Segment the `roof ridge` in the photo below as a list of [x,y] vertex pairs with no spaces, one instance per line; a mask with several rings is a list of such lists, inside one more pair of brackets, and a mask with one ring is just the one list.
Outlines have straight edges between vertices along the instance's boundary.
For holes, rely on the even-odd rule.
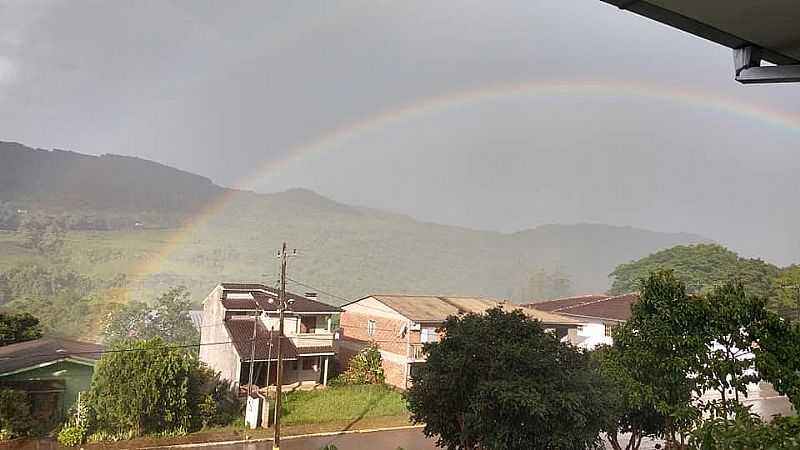
[[591,305],[607,301],[617,297],[606,297],[604,298],[598,299],[591,301],[587,301],[587,302],[574,305],[568,305],[557,309],[553,312],[559,312],[589,305]]
[[460,314],[468,312],[460,306],[451,301],[445,297],[443,296],[437,296],[438,299],[447,304],[455,308],[459,313]]

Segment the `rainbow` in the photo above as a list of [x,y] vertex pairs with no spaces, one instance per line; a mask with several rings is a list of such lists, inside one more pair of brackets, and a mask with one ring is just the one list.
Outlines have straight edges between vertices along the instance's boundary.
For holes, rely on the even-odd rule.
[[[531,81],[495,84],[474,89],[463,90],[428,98],[399,107],[387,109],[360,119],[341,124],[311,140],[291,148],[283,159],[268,162],[254,170],[233,187],[237,189],[251,189],[260,179],[290,164],[296,164],[315,157],[325,152],[343,148],[348,143],[393,126],[442,115],[451,112],[514,99],[545,97],[620,98],[638,99],[687,107],[731,117],[754,120],[784,131],[800,133],[800,115],[787,112],[735,98],[665,86],[650,85],[617,81],[592,81],[573,80],[569,81]],[[186,226],[175,232],[162,247],[158,253],[138,267],[134,273],[140,276],[159,271],[161,265],[180,245],[196,226],[204,223],[227,204],[236,191],[227,191],[191,217]]]

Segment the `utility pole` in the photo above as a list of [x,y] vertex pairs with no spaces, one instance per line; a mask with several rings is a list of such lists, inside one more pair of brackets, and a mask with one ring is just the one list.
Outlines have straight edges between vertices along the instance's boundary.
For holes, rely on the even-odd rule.
[[280,450],[280,425],[281,403],[282,386],[283,364],[283,347],[282,342],[284,338],[284,311],[287,305],[286,300],[286,274],[287,260],[288,256],[286,243],[284,242],[280,253],[281,263],[280,292],[278,305],[279,319],[279,323],[277,353],[276,392],[274,433],[273,440],[273,450]]
[[248,398],[251,396],[252,392],[254,369],[254,364],[256,343],[257,333],[257,323],[260,318],[261,313],[258,310],[253,322],[253,329],[251,345],[251,353],[249,373],[248,384]]

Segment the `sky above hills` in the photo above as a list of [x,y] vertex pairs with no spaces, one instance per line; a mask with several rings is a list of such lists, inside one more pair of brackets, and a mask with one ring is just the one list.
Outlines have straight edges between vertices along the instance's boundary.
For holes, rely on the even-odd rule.
[[508,232],[547,223],[595,222],[704,234],[749,256],[762,256],[779,264],[800,261],[799,177],[800,93],[799,85],[741,86],[733,82],[731,51],[593,0],[393,2],[133,2],[0,0],[0,138],[45,148],[64,148],[92,154],[115,153],[147,158],[209,177],[218,184],[267,192],[305,186],[341,202],[402,212],[424,220]]

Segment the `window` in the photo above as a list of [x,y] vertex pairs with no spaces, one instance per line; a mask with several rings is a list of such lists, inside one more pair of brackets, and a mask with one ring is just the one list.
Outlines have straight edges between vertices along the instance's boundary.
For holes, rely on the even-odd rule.
[[420,341],[421,343],[436,342],[438,341],[438,335],[434,328],[424,328],[421,330]]
[[369,320],[367,326],[367,335],[371,337],[375,335],[376,325],[376,321],[374,320]]
[[314,363],[315,357],[305,357],[301,359],[303,360],[302,366],[303,370],[313,370],[314,368]]
[[298,364],[297,360],[291,360],[289,365],[291,369],[292,370],[296,371],[298,368]]
[[610,337],[611,337],[614,330],[617,326],[616,324],[604,324],[605,332],[605,336]]

